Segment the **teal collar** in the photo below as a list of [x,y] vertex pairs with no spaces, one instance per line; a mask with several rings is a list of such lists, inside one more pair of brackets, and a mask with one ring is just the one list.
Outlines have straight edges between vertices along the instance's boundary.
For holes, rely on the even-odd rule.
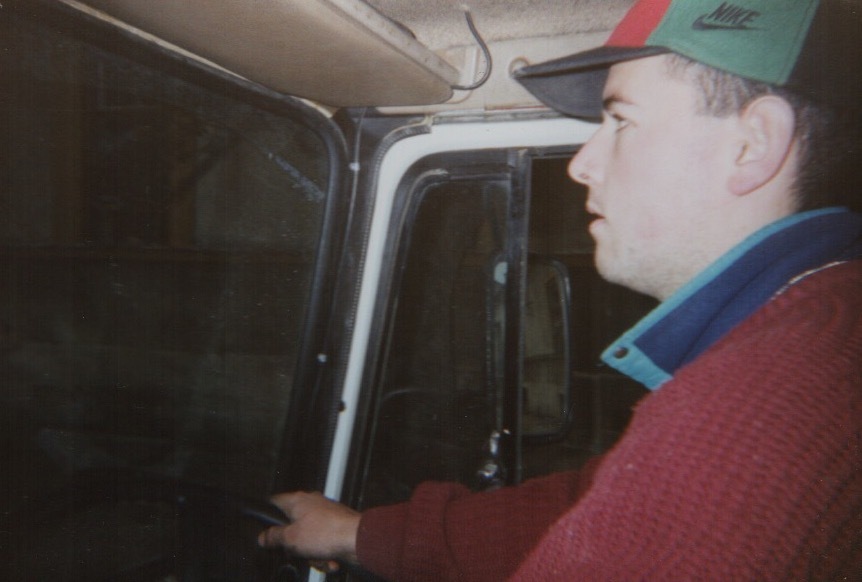
[[677,370],[693,360],[765,303],[796,275],[841,257],[852,248],[857,248],[862,237],[862,216],[841,208],[827,208],[792,215],[763,228],[746,239],[690,281],[607,348],[601,356],[605,363],[653,390],[670,380]]

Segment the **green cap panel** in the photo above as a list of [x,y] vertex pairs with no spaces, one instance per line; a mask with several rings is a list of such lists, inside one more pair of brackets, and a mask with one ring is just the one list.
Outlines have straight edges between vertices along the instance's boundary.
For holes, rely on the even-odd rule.
[[776,85],[784,85],[790,76],[801,50],[818,5],[817,0],[772,0],[724,2],[713,0],[677,0],[672,2],[664,18],[647,40],[646,45],[665,47],[684,56],[726,72]]

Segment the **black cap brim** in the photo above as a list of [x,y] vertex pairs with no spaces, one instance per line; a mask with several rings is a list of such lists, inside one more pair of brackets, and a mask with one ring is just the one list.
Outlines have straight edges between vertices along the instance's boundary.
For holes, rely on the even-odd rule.
[[609,67],[620,62],[666,53],[668,50],[662,47],[624,47],[602,46],[587,51],[518,69],[513,74],[514,78],[544,104],[566,115],[592,120],[600,120],[602,111],[602,94]]

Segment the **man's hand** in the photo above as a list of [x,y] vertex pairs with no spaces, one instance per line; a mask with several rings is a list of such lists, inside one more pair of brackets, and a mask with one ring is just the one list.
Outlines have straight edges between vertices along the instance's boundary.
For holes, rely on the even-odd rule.
[[313,566],[326,571],[337,569],[336,561],[358,564],[356,553],[356,538],[361,514],[353,509],[325,498],[321,494],[297,492],[277,495],[270,500],[283,511],[290,521],[289,525],[272,527],[259,534],[258,542],[261,546],[270,548],[281,547],[298,556],[310,559]]

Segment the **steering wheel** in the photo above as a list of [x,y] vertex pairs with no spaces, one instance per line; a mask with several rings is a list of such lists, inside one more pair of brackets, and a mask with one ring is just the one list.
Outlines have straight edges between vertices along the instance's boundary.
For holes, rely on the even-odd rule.
[[257,545],[256,536],[264,527],[286,523],[285,515],[271,503],[241,497],[215,488],[171,478],[150,475],[127,470],[84,471],[48,495],[28,500],[13,512],[0,517],[0,577],[4,580],[122,580],[148,582],[171,580],[197,581],[250,581],[292,582],[304,579],[307,568],[303,561],[291,560],[281,551],[260,549]]

